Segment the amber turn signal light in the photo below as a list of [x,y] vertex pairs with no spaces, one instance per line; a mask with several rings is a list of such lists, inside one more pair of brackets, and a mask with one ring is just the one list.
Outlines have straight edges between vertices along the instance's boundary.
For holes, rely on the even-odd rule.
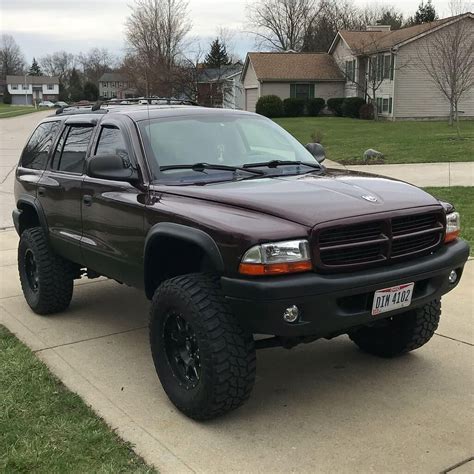
[[240,274],[257,276],[276,275],[303,272],[311,270],[312,266],[310,261],[302,261],[298,262],[275,263],[271,264],[247,263],[241,263],[239,267],[239,272]]

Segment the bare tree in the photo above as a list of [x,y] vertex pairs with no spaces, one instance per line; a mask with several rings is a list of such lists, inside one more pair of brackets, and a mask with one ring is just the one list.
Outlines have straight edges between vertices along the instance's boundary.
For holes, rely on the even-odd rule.
[[129,56],[134,56],[137,62],[142,62],[145,70],[146,88],[149,94],[171,95],[173,86],[172,81],[173,69],[182,51],[186,36],[192,27],[188,19],[188,3],[184,0],[135,0],[131,14],[126,23],[126,32],[129,49]]
[[74,55],[65,51],[59,51],[49,54],[39,59],[40,64],[42,69],[46,75],[58,77],[60,82],[64,84],[68,83],[70,74],[76,62]]
[[106,72],[110,72],[116,64],[116,58],[106,48],[93,48],[84,53],[82,51],[77,57],[77,62],[81,65],[83,74],[86,81],[97,83],[102,75]]
[[7,75],[22,74],[25,68],[25,60],[20,48],[12,36],[2,33],[0,47],[0,78],[5,79]]
[[303,48],[304,40],[308,30],[318,15],[319,9],[317,0],[258,0],[252,5],[248,7],[247,16],[251,31],[257,36],[259,44],[280,51],[288,51],[290,50],[299,51]]
[[459,125],[459,103],[464,96],[474,88],[474,32],[472,14],[466,14],[462,19],[431,34],[427,41],[421,41],[417,52],[420,67],[425,71],[441,94],[448,100],[450,109],[449,120],[450,125],[456,122],[458,134],[460,134]]

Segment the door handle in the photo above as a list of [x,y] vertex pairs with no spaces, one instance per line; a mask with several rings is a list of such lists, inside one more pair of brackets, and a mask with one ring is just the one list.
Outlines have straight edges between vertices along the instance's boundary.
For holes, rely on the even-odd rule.
[[83,201],[84,205],[89,206],[91,206],[92,202],[92,196],[90,195],[84,195],[83,197]]

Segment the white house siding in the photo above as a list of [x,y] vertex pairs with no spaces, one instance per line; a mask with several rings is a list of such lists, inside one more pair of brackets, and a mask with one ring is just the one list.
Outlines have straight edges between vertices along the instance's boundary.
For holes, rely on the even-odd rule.
[[[442,29],[401,47],[397,56],[397,63],[405,66],[395,71],[395,92],[394,109],[395,119],[414,118],[447,118],[449,114],[449,102],[437,88],[428,74],[419,63],[418,52],[423,52],[427,41],[432,41],[432,36],[443,33]],[[464,112],[461,117],[474,117],[474,88],[468,93],[459,105],[459,110]],[[474,20],[466,19],[472,26],[471,31],[474,36]],[[445,28],[455,28],[456,24]]]
[[290,97],[290,82],[262,82],[260,90],[260,96],[269,95],[275,95],[281,98],[282,100],[286,98]]
[[[334,47],[333,55],[336,62],[339,67],[344,75],[346,62],[357,58],[352,54],[350,49],[345,42],[340,38],[335,48]],[[347,80],[341,94],[336,97],[354,97],[358,95],[358,89],[357,84]],[[360,76],[359,75],[359,65],[357,60],[356,63],[356,77]]]

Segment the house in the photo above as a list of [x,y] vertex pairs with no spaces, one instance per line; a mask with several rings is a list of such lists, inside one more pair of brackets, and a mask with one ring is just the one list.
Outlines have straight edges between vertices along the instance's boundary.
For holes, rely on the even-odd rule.
[[241,80],[241,75],[243,66],[240,61],[234,64],[217,68],[204,68],[198,73],[197,88],[197,99],[199,104],[204,106],[225,108],[240,109],[244,109],[243,90],[243,86]]
[[332,56],[327,53],[264,52],[252,52],[247,54],[242,73],[242,81],[244,89],[245,105],[245,110],[254,112],[258,98],[265,95],[276,95],[283,99],[290,97],[306,99],[316,97],[327,99],[334,97],[340,97],[344,95],[345,77],[338,67]]
[[59,95],[59,77],[43,76],[34,76],[24,75],[16,76],[8,75],[6,78],[7,89],[11,95],[12,101],[12,105],[31,105],[35,102],[48,101],[54,102],[58,101]]
[[[449,117],[449,104],[422,65],[422,58],[426,58],[428,49],[435,47],[436,37],[463,25],[474,36],[474,14],[466,14],[392,31],[388,25],[368,26],[365,31],[339,30],[327,53],[297,53],[291,52],[275,53],[248,53],[242,74],[246,110],[255,111],[256,100],[263,95],[275,94],[281,98],[296,97],[306,98],[315,97],[329,98],[358,96],[375,103],[380,115],[388,120],[407,119],[443,119]],[[474,118],[474,87],[461,100],[459,107],[462,117]]]
[[[380,25],[367,27],[366,31],[339,31],[328,51],[343,72],[345,78],[344,97],[358,96],[375,101],[380,115],[390,120],[403,119],[441,119],[449,116],[449,103],[433,82],[427,71],[422,67],[422,63],[429,60],[428,50],[437,46],[437,35],[443,35],[450,29],[460,28],[460,22],[471,32],[474,40],[474,15],[469,13],[457,16],[391,31],[390,26]],[[458,105],[463,117],[474,117],[474,88],[471,89]]]
[[99,95],[101,98],[110,99],[114,98],[123,99],[134,97],[138,94],[135,86],[126,75],[116,72],[108,72],[103,74],[99,80]]

